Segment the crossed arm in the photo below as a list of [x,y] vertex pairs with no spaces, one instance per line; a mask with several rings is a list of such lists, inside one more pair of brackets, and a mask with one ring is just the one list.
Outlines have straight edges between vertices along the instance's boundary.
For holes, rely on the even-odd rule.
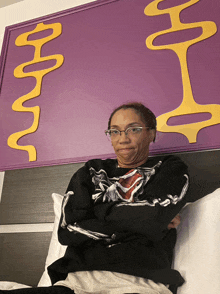
[[[151,240],[161,240],[165,235],[167,230],[177,227],[180,223],[180,217],[178,214],[180,210],[185,204],[184,196],[180,197],[181,192],[187,184],[186,168],[181,163],[174,161],[172,169],[164,169],[164,173],[169,174],[168,180],[162,180],[163,177],[158,178],[158,182],[153,187],[149,187],[148,191],[149,195],[160,195],[162,190],[167,200],[167,202],[162,206],[158,203],[154,205],[136,206],[120,206],[116,203],[104,203],[94,206],[91,202],[91,196],[88,192],[88,188],[89,178],[87,178],[85,168],[81,169],[73,178],[67,190],[70,191],[74,188],[74,195],[70,195],[64,208],[58,233],[60,244],[77,246],[88,240],[91,236],[84,234],[85,231],[110,237],[117,232],[127,232],[144,234]],[[65,224],[63,222],[65,214]],[[76,196],[80,194],[80,198]],[[81,233],[78,229],[82,229]],[[167,192],[169,191],[171,195]]]

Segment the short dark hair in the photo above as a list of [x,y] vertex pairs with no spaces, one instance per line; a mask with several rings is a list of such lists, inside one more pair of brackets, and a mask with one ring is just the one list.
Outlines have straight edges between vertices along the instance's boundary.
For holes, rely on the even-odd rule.
[[149,127],[156,130],[156,124],[157,126],[156,117],[152,111],[141,103],[137,102],[132,102],[130,103],[124,104],[118,107],[111,113],[108,123],[108,129],[110,129],[111,121],[114,114],[118,111],[122,109],[124,110],[129,109],[134,109],[138,115],[140,115],[145,123],[147,127]]

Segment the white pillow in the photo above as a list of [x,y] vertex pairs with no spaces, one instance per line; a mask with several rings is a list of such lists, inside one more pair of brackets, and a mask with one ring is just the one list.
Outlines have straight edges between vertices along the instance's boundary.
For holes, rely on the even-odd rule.
[[178,288],[178,294],[208,294],[206,293],[216,294],[220,294],[220,251],[219,247],[220,241],[220,188],[212,193],[185,207],[181,213],[181,223],[177,230],[178,235],[175,250],[173,266],[176,269],[180,272],[186,281],[182,286]]
[[24,284],[16,283],[18,282],[4,281],[0,281],[0,289],[3,290],[12,290],[24,288],[31,288],[33,287]]
[[58,240],[57,234],[61,213],[61,209],[63,197],[62,195],[53,192],[52,197],[54,205],[54,211],[55,217],[53,231],[48,253],[45,264],[45,270],[38,284],[38,287],[51,286],[51,281],[49,276],[47,272],[47,267],[55,261],[60,258],[64,256],[65,251],[67,247],[60,244]]

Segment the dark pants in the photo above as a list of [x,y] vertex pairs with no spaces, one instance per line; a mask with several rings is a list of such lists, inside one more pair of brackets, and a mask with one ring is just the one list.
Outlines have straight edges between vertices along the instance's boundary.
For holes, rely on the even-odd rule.
[[41,287],[29,288],[10,290],[0,290],[0,294],[37,294],[74,294],[74,291],[66,287],[60,286],[52,286],[50,287]]

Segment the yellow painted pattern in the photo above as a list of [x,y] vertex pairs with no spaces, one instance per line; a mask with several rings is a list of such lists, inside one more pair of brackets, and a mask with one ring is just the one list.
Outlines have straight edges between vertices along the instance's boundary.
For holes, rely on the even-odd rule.
[[[165,132],[173,132],[180,133],[186,136],[190,143],[195,143],[197,139],[197,135],[200,130],[206,127],[218,124],[220,123],[220,105],[214,104],[201,105],[196,103],[193,97],[193,95],[189,75],[187,63],[187,51],[190,46],[212,36],[218,31],[215,23],[211,21],[205,21],[194,23],[181,23],[180,18],[180,12],[186,8],[200,1],[201,0],[192,0],[180,5],[162,10],[158,9],[158,4],[165,0],[154,0],[145,8],[144,13],[148,16],[152,16],[166,14],[170,14],[171,28],[150,35],[146,40],[146,45],[149,49],[154,50],[170,49],[176,53],[180,62],[183,87],[183,99],[181,105],[173,111],[163,114],[157,117],[158,127],[158,131]],[[192,40],[173,44],[157,46],[153,46],[153,41],[159,36],[174,32],[186,30],[187,29],[198,28],[202,27],[202,34],[198,37]],[[172,126],[167,125],[167,121],[172,117],[181,116],[188,114],[196,114],[198,113],[209,113],[212,115],[210,119],[201,122]]]
[[[24,146],[18,144],[18,140],[22,137],[28,134],[34,133],[37,129],[39,124],[40,112],[40,106],[28,107],[23,106],[23,103],[28,100],[35,98],[39,96],[41,92],[42,82],[43,77],[48,73],[58,68],[63,64],[64,58],[61,54],[52,55],[44,57],[41,57],[41,50],[43,45],[48,42],[56,38],[60,35],[62,31],[62,27],[60,23],[48,24],[39,23],[34,30],[24,33],[17,37],[15,44],[18,46],[24,46],[29,45],[35,47],[35,51],[33,60],[22,64],[16,67],[14,71],[14,76],[17,78],[34,77],[36,80],[36,86],[32,91],[25,95],[19,98],[13,103],[12,108],[14,111],[23,112],[29,112],[33,113],[34,117],[33,123],[31,127],[27,129],[13,134],[9,136],[8,141],[8,146],[15,149],[27,151],[29,155],[29,161],[36,161],[37,157],[37,153],[36,148],[32,145],[28,145]],[[26,66],[49,60],[56,60],[56,64],[52,67],[46,69],[25,73],[24,70]],[[33,34],[44,31],[49,29],[53,29],[53,33],[45,38],[33,40],[28,40],[28,37]]]

